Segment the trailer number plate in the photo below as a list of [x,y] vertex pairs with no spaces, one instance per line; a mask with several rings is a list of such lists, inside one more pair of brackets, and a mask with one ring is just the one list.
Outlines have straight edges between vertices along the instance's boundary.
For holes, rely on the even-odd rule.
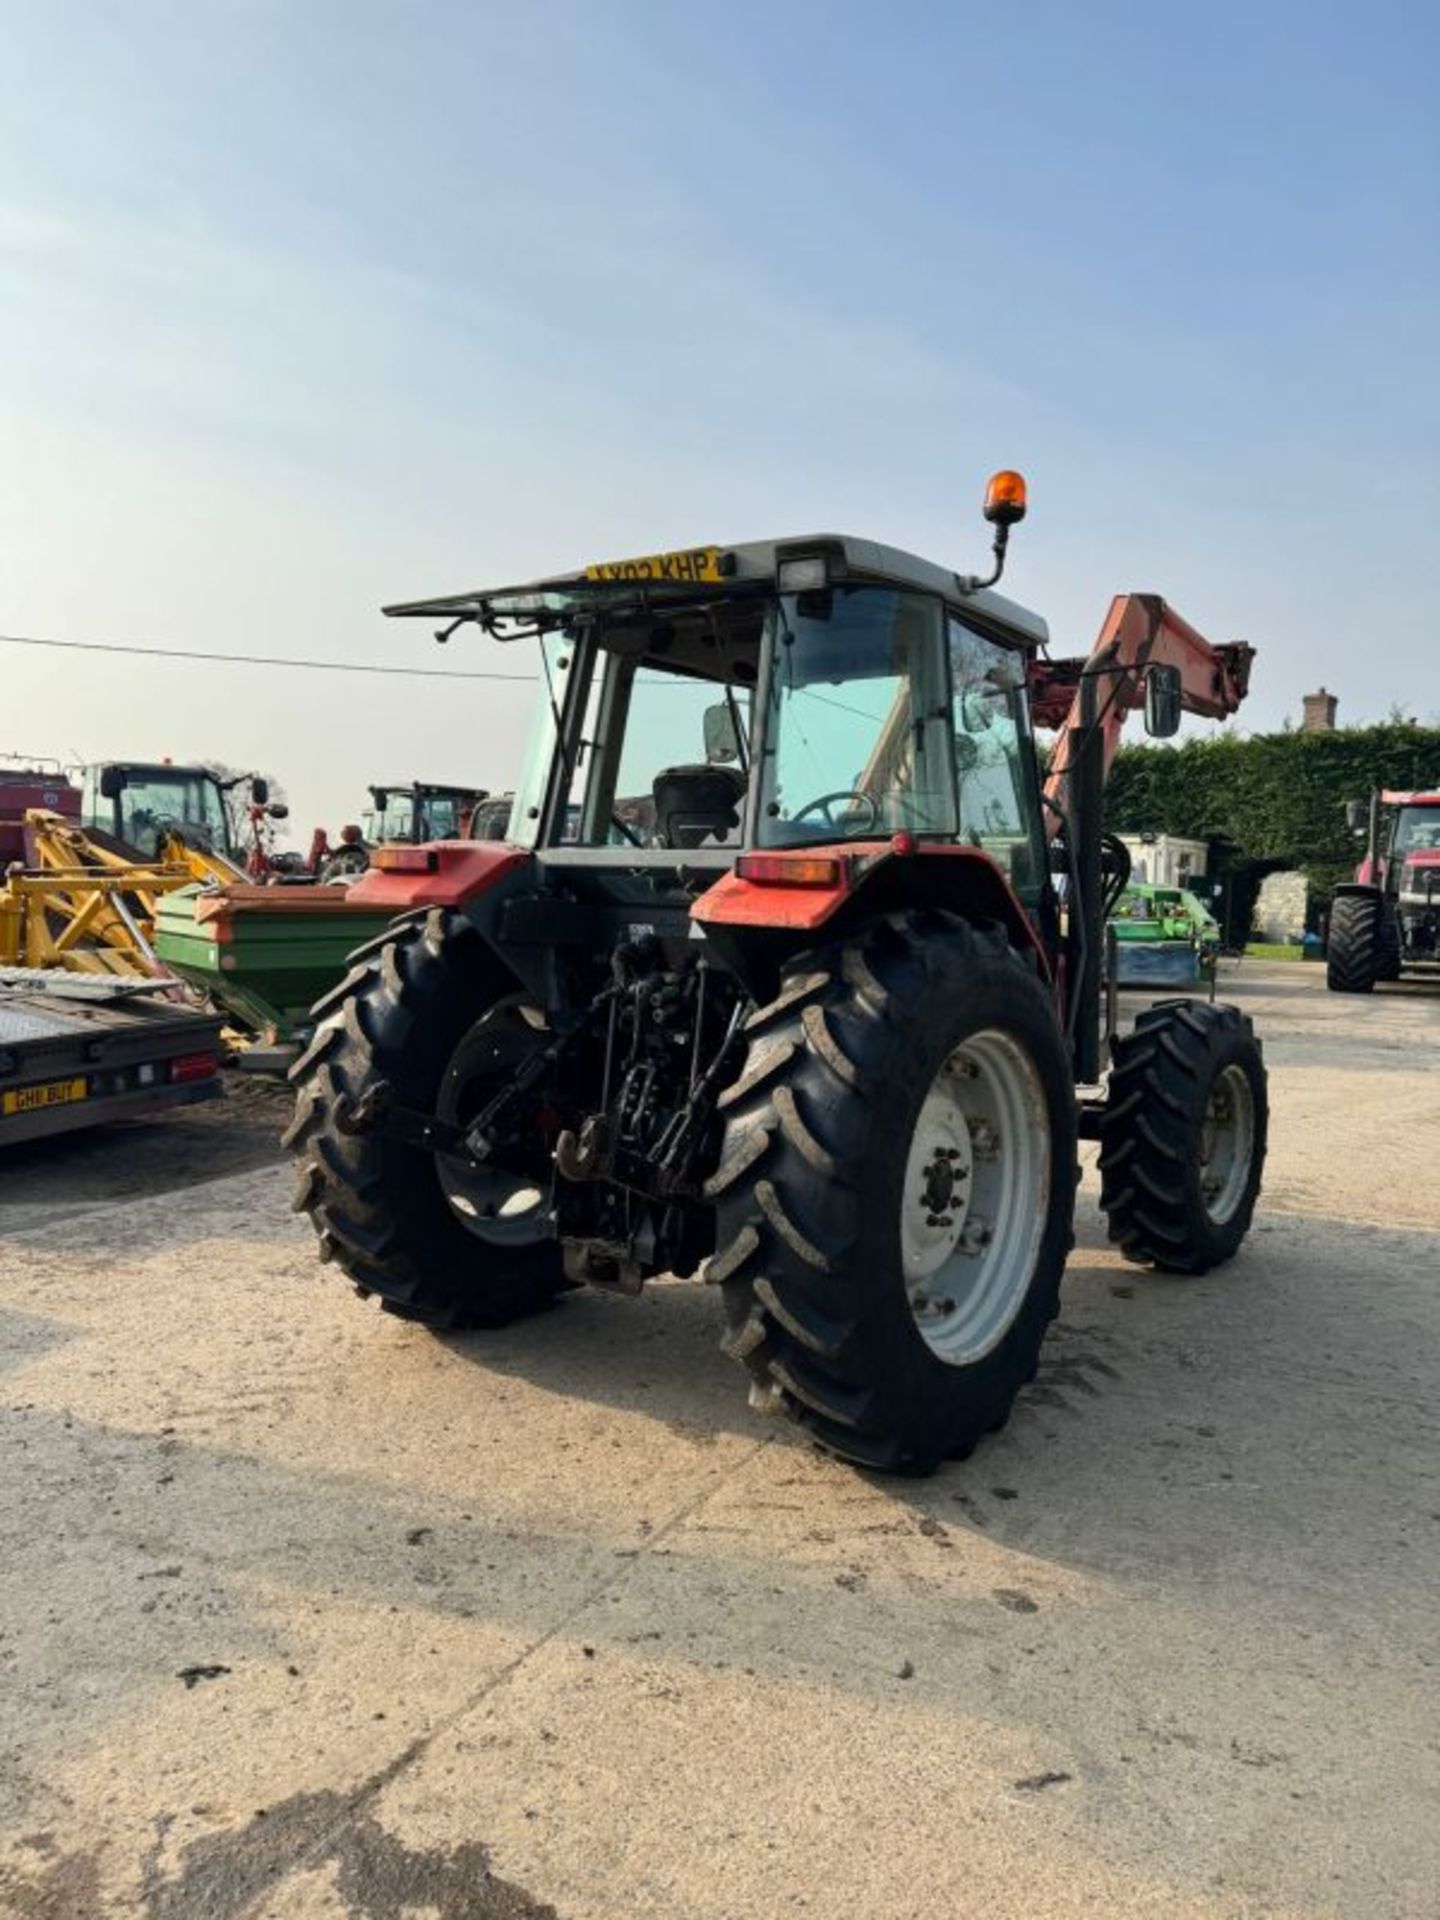
[[5,1091],[0,1102],[0,1111],[7,1117],[80,1101],[87,1096],[87,1081],[83,1076]]

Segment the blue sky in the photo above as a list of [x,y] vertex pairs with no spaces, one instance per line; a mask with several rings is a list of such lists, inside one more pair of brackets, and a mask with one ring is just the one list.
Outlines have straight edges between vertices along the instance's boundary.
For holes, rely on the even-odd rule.
[[[1013,546],[1009,590],[1050,617],[1060,650],[1085,649],[1114,590],[1158,589],[1213,639],[1247,637],[1261,649],[1247,726],[1274,726],[1321,680],[1340,695],[1342,720],[1440,710],[1440,135],[1440,11],[1423,5],[953,5],[345,4],[238,0],[78,5],[0,3],[7,95],[0,145],[0,631],[360,660],[516,667],[469,638],[439,657],[422,628],[386,626],[378,604],[671,545],[828,527],[877,536],[966,568],[984,556],[977,502],[989,469],[1019,464],[1031,478],[1032,514]],[[357,812],[366,780],[418,774],[504,785],[517,761],[526,689],[68,659],[5,647],[6,748],[91,756],[202,755],[269,767],[288,785],[301,831]]]

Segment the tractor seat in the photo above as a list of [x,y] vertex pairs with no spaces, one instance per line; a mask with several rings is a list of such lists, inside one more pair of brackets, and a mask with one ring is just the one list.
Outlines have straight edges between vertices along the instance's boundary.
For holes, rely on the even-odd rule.
[[656,775],[652,787],[655,811],[655,843],[673,849],[698,847],[708,839],[720,844],[739,827],[739,806],[745,791],[745,778],[736,768],[707,764],[668,768]]

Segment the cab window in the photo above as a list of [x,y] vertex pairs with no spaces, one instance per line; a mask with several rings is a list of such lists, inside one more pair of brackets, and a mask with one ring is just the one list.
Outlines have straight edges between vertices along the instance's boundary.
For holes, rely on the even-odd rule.
[[1043,844],[1025,688],[1025,657],[1017,651],[999,646],[951,615],[946,624],[953,690],[954,741],[961,840],[989,852],[1018,888],[1028,889],[1044,871]]

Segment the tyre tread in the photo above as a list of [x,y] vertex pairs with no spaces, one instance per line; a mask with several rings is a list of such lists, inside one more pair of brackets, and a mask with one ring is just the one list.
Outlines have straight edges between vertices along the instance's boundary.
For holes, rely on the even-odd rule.
[[[1263,1056],[1250,1019],[1234,1007],[1195,1000],[1171,1000],[1156,1004],[1138,1017],[1133,1031],[1112,1040],[1112,1073],[1100,1130],[1101,1202],[1110,1238],[1129,1260],[1192,1276],[1229,1260],[1248,1231],[1263,1172],[1268,1126]],[[1191,1169],[1209,1088],[1220,1071],[1231,1063],[1245,1063],[1255,1103],[1254,1155],[1248,1189],[1228,1223],[1214,1223],[1205,1211]]]
[[1354,994],[1369,993],[1386,973],[1389,954],[1386,938],[1384,902],[1378,891],[1338,895],[1333,902],[1327,947],[1326,982],[1329,991]]
[[[1041,1284],[1033,1343],[1004,1364],[1010,1372],[959,1414],[947,1410],[948,1428],[940,1439],[877,1375],[864,1304],[874,1281],[860,1254],[868,1160],[887,1122],[879,1091],[893,1085],[897,1049],[922,1016],[919,1004],[953,1005],[975,967],[1013,966],[1015,994],[1031,997],[1051,1020],[1034,967],[1011,947],[1003,928],[924,910],[891,915],[858,931],[847,942],[800,959],[778,994],[747,1023],[748,1052],[724,1106],[726,1130],[719,1167],[705,1189],[717,1202],[717,1247],[705,1277],[722,1288],[728,1318],[723,1350],[750,1370],[756,1404],[778,1407],[827,1449],[875,1470],[925,1472],[944,1458],[963,1458],[982,1436],[1003,1423],[1015,1394],[1035,1373],[1039,1342],[1057,1310],[1060,1272],[1072,1236],[1073,1191],[1060,1176],[1052,1204],[1065,1210],[1064,1232],[1047,1241],[1053,1266]],[[1057,1029],[1053,1070],[1063,1077],[1065,1115],[1073,1112],[1073,1096]],[[1073,1137],[1059,1159],[1074,1181]]]

